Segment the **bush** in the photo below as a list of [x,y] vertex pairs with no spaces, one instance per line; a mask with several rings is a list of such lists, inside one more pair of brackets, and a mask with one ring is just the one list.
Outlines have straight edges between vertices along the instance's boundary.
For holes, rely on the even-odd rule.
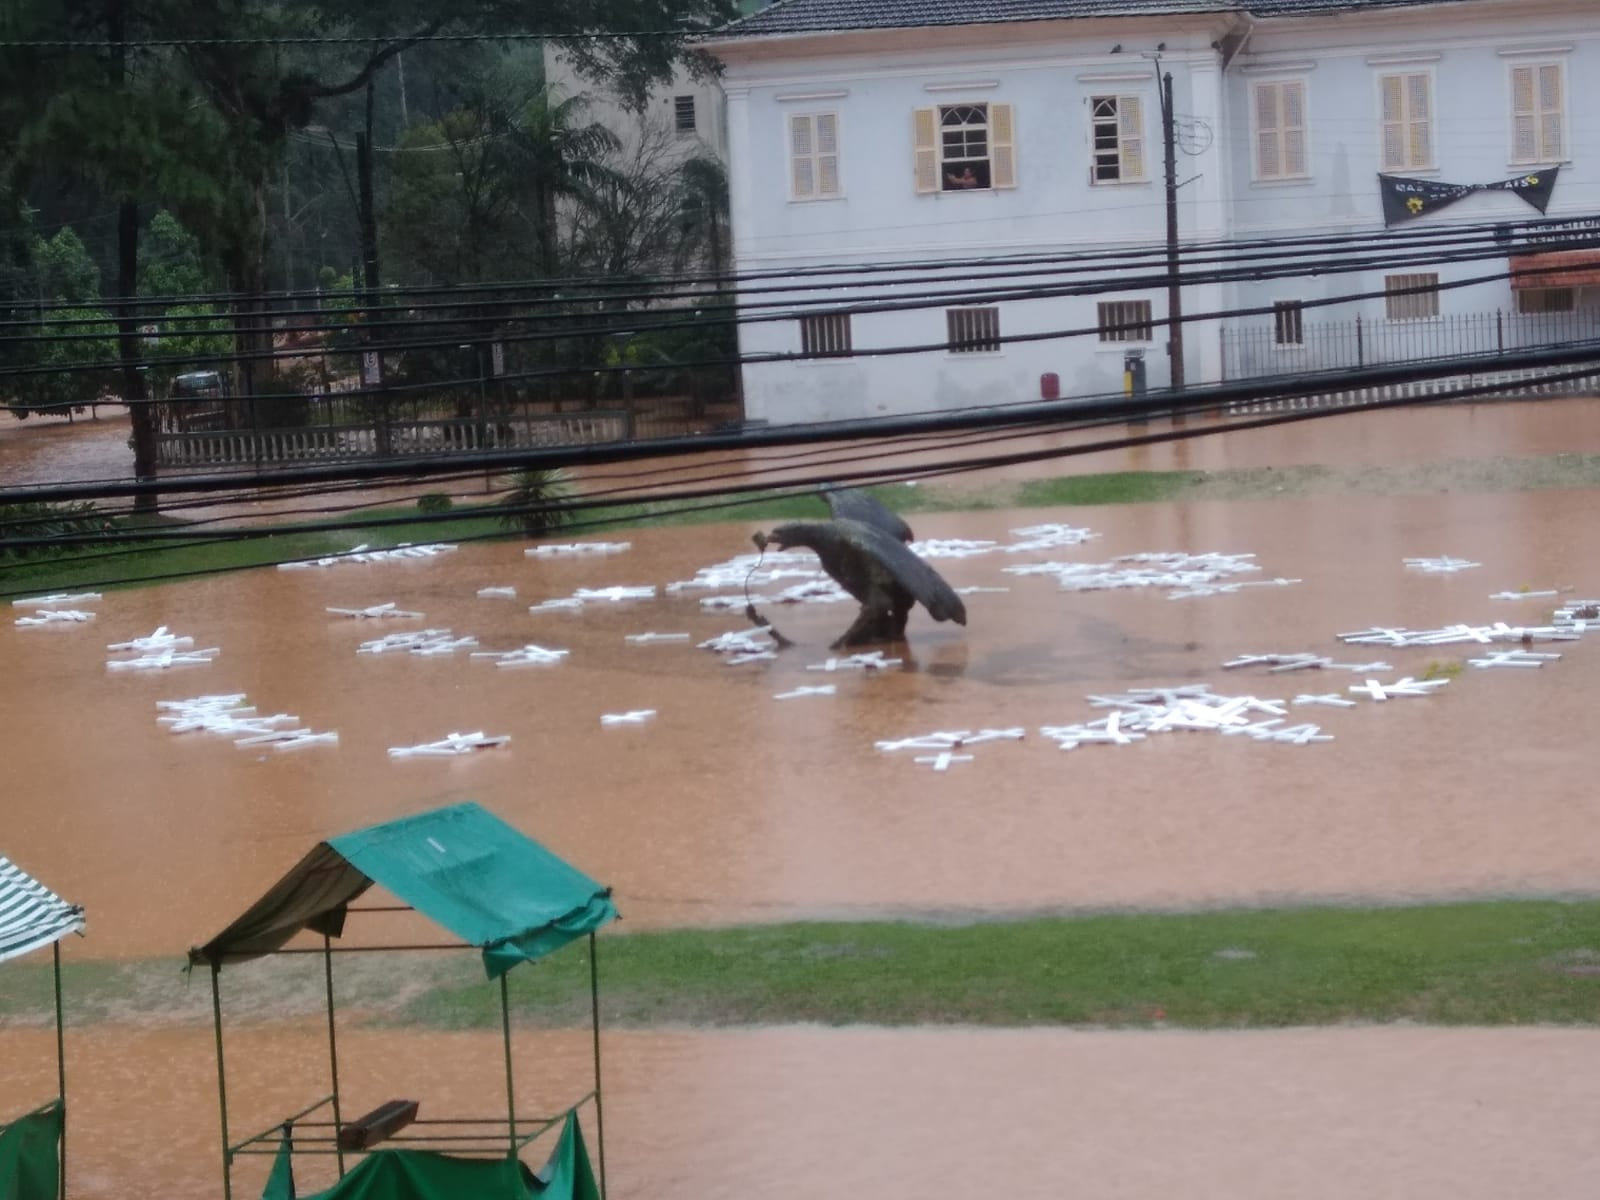
[[104,525],[94,506],[88,503],[53,505],[38,503],[0,504],[0,559],[10,558],[19,559],[49,554],[59,548],[47,544],[9,545],[12,539],[26,540],[49,539],[100,531]]
[[521,530],[527,537],[538,537],[566,523],[572,517],[568,505],[574,492],[570,478],[564,470],[527,470],[514,473],[506,481],[508,492],[499,502],[504,511],[499,519],[506,528]]
[[453,508],[453,499],[445,493],[427,493],[420,496],[417,501],[417,509],[423,514],[440,514],[448,512]]

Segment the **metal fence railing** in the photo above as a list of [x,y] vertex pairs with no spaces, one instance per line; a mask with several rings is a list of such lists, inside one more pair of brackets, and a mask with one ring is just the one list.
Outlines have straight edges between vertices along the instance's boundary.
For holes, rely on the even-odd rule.
[[1274,376],[1538,348],[1600,338],[1600,308],[1585,308],[1566,312],[1532,313],[1496,312],[1451,315],[1415,320],[1354,319],[1350,321],[1318,322],[1281,319],[1223,327],[1221,335],[1223,379],[1227,381]]

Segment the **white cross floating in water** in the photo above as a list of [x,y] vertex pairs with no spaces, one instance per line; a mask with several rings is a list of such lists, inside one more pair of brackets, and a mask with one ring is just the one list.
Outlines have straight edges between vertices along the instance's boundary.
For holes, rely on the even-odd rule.
[[476,593],[477,598],[515,598],[517,593],[515,586],[492,586],[479,589]]
[[1004,740],[1024,740],[1026,733],[1025,729],[1020,727],[1001,729],[983,729],[975,733],[963,735],[957,745],[971,746],[991,741]]
[[487,735],[481,731],[466,734],[453,732],[436,741],[407,747],[390,747],[387,754],[393,758],[458,756],[482,749],[504,746],[511,740],[509,735]]
[[1364,684],[1348,686],[1349,692],[1367,695],[1374,700],[1380,701],[1399,696],[1424,696],[1445,685],[1450,681],[1446,678],[1433,680],[1419,681],[1411,677],[1405,677],[1392,684],[1383,684],[1374,679],[1367,679]]
[[87,592],[74,594],[64,593],[56,593],[39,596],[18,598],[11,601],[14,607],[51,607],[62,604],[72,604],[85,603],[102,599],[101,593]]
[[947,750],[932,756],[918,756],[913,760],[919,764],[928,764],[936,771],[946,771],[952,763],[973,761],[973,755],[954,754]]
[[1325,665],[1329,669],[1345,670],[1357,673],[1387,672],[1394,670],[1393,666],[1385,662],[1374,662],[1358,664],[1349,664],[1329,662]]
[[533,613],[548,611],[564,611],[581,610],[584,606],[584,602],[581,598],[570,597],[564,598],[548,599],[536,605],[530,606],[528,612]]
[[616,585],[610,587],[595,589],[579,588],[574,594],[574,598],[581,601],[598,600],[615,602],[632,599],[647,599],[655,597],[656,589],[654,585],[644,585],[634,586]]
[[1445,556],[1435,558],[1417,557],[1404,559],[1404,565],[1410,568],[1428,573],[1452,573],[1481,566],[1483,564],[1473,561]]
[[545,648],[535,644],[528,644],[516,650],[507,652],[482,652],[474,653],[473,658],[491,658],[497,668],[526,665],[547,665],[559,662],[570,654],[569,650]]
[[775,694],[774,698],[778,700],[787,700],[810,696],[830,696],[836,693],[836,685],[805,686],[803,685],[787,692]]
[[1542,667],[1546,662],[1559,659],[1562,655],[1551,652],[1532,652],[1520,650],[1493,652],[1486,657],[1468,659],[1469,664],[1476,668],[1517,667]]
[[424,614],[418,612],[399,610],[394,602],[388,602],[359,609],[328,607],[326,611],[333,614],[362,619],[387,618],[421,618]]
[[1356,707],[1356,702],[1345,698],[1336,692],[1326,694],[1303,694],[1297,696],[1290,702],[1295,705],[1320,705],[1338,707]]
[[725,664],[730,666],[747,664],[752,662],[776,660],[777,656],[775,651],[769,650],[752,650],[739,653],[731,656],[725,660]]
[[807,670],[831,672],[839,670],[866,670],[881,669],[901,665],[902,659],[887,659],[881,651],[873,651],[841,658],[831,657],[822,663],[807,665]]
[[630,542],[611,543],[602,542],[543,545],[525,550],[525,557],[546,557],[613,554],[624,552],[632,546]]
[[603,726],[611,726],[629,724],[642,724],[656,715],[656,710],[634,710],[623,713],[602,715],[601,722]]
[[18,617],[13,623],[20,627],[35,627],[47,625],[81,623],[95,619],[95,613],[81,610],[57,609],[38,610],[35,615]]
[[1538,590],[1516,591],[1508,590],[1496,593],[1490,594],[1489,599],[1494,600],[1511,600],[1531,598],[1545,598],[1557,596],[1559,591],[1552,589],[1550,590]]
[[943,750],[959,746],[972,735],[969,730],[937,732],[902,739],[881,741],[875,743],[876,748],[882,751],[889,752],[905,749],[926,749]]
[[647,644],[661,642],[679,642],[689,640],[691,636],[688,632],[679,633],[675,632],[671,633],[646,632],[642,633],[625,635],[625,642],[636,644]]

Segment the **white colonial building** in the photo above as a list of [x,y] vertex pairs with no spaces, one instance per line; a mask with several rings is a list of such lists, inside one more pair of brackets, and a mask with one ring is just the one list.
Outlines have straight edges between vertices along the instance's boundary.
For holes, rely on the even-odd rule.
[[[1592,0],[783,0],[720,31],[707,46],[723,61],[734,252],[751,321],[741,331],[747,418],[781,423],[851,418],[1119,392],[1129,351],[1141,353],[1151,388],[1169,383],[1167,217],[1174,210],[1182,256],[1183,372],[1188,384],[1547,341],[1563,321],[1600,335],[1600,270],[1510,278],[1509,256],[1529,245],[1511,226],[1546,215],[1582,229],[1600,210],[1600,12]],[[1266,239],[1281,261],[1336,252],[1310,240],[1356,235],[1339,253],[1351,272],[1252,279],[1218,275],[1224,259]],[[1504,253],[1474,259],[1417,235],[1504,222]],[[1171,74],[1176,201],[1168,206],[1161,79]],[[1099,294],[1066,294],[1087,280],[1111,285]]]

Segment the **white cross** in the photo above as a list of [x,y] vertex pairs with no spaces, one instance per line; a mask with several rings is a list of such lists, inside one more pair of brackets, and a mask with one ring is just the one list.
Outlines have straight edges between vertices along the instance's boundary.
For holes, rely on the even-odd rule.
[[1374,700],[1381,701],[1397,696],[1416,696],[1427,695],[1437,688],[1445,686],[1450,680],[1446,679],[1418,681],[1410,677],[1405,677],[1395,683],[1385,685],[1374,679],[1368,679],[1363,685],[1349,685],[1348,691],[1367,695]]
[[642,724],[657,714],[655,710],[635,710],[618,714],[604,714],[601,718],[601,724],[607,726],[625,724]]
[[18,607],[49,607],[61,604],[83,603],[100,600],[102,597],[100,593],[86,592],[74,594],[57,593],[41,596],[18,598],[11,601],[12,605]]
[[965,739],[971,736],[970,731],[961,731],[939,732],[890,741],[880,741],[875,744],[877,749],[884,751],[893,751],[901,749],[948,749],[962,745]]
[[935,771],[946,771],[952,763],[972,761],[974,756],[953,754],[947,750],[933,756],[919,756],[913,760],[918,764],[930,764]]
[[788,692],[775,694],[774,699],[785,700],[815,695],[825,696],[834,695],[836,690],[835,685],[822,685],[818,686],[800,686]]
[[529,613],[536,613],[546,611],[571,610],[579,610],[583,608],[585,602],[580,598],[570,597],[545,600],[539,604],[529,607]]
[[516,598],[516,589],[512,586],[493,586],[480,589],[475,594],[480,598]]
[[1492,600],[1511,600],[1529,598],[1539,598],[1557,596],[1557,590],[1546,590],[1508,591],[1510,590],[1492,594],[1488,597]]
[[687,633],[667,633],[647,632],[645,633],[625,635],[625,640],[630,643],[641,644],[660,642],[669,642],[688,641],[691,635]]
[[13,623],[20,627],[31,627],[51,624],[80,623],[94,619],[95,613],[80,610],[48,609],[37,612],[36,615],[19,617]]
[[1538,653],[1516,650],[1491,653],[1487,658],[1468,659],[1470,665],[1477,668],[1510,667],[1541,667],[1547,661],[1559,659],[1562,655],[1555,653]]
[[657,594],[654,585],[631,586],[617,585],[600,589],[578,589],[574,594],[574,598],[581,600],[593,600],[620,601],[630,599],[643,599],[652,598]]
[[1356,706],[1356,702],[1344,698],[1336,692],[1327,694],[1304,694],[1296,696],[1291,702],[1296,705],[1302,705],[1313,704],[1340,707],[1351,707]]

